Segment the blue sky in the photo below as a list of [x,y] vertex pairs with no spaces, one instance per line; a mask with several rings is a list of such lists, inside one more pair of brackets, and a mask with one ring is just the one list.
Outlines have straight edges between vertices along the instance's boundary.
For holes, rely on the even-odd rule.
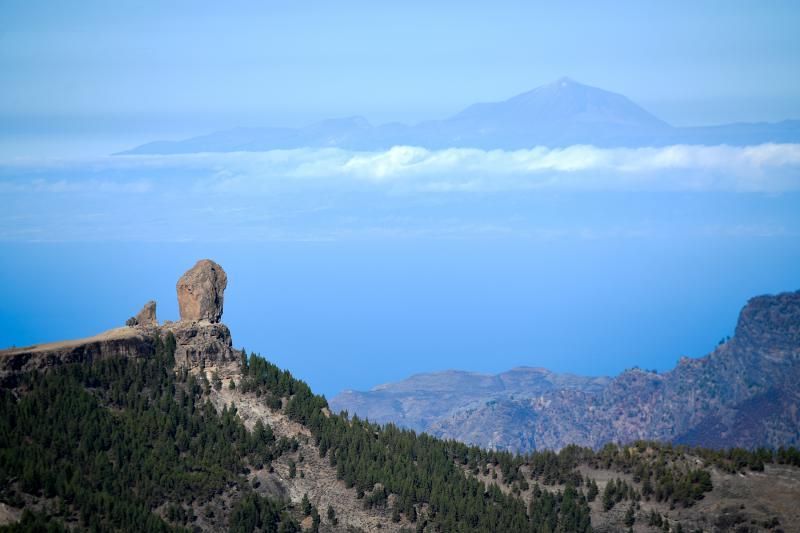
[[177,319],[175,281],[198,257],[213,257],[229,272],[223,320],[231,327],[235,345],[256,351],[309,382],[314,389],[330,397],[345,388],[364,389],[420,372],[451,368],[497,373],[522,364],[581,374],[612,374],[634,366],[663,371],[672,368],[680,356],[701,356],[710,351],[723,336],[732,335],[739,310],[752,295],[800,289],[797,196],[746,198],[734,195],[664,198],[660,195],[540,198],[531,207],[551,204],[550,211],[567,211],[568,217],[594,206],[591,218],[603,219],[603,211],[614,210],[630,223],[680,212],[683,218],[700,219],[710,209],[736,220],[748,217],[794,220],[794,234],[687,230],[611,237],[578,235],[547,239],[515,234],[452,239],[392,238],[315,241],[140,243],[0,243],[0,278],[6,303],[0,310],[0,341],[7,346],[89,335],[121,324],[151,298],[157,300],[159,319]]
[[173,137],[239,125],[302,124],[330,116],[363,115],[374,121],[413,121],[446,116],[472,103],[503,99],[566,75],[585,83],[623,93],[670,123],[691,125],[747,120],[776,120],[799,117],[800,11],[792,1],[632,2],[187,2],[72,2],[4,1],[0,21],[0,112],[6,137],[22,132],[82,135],[95,139],[121,135],[126,143],[150,140],[154,134]]
[[179,138],[239,125],[299,125],[325,118],[358,114],[371,120],[412,122],[447,116],[477,101],[500,100],[563,76],[624,94],[669,123],[684,125],[800,118],[800,10],[795,2],[225,2],[4,2],[0,8],[0,249],[0,346],[89,335],[121,324],[151,298],[158,300],[160,319],[177,319],[174,283],[199,257],[216,259],[231,278],[224,313],[237,345],[259,351],[329,396],[344,388],[365,388],[417,372],[455,368],[497,373],[521,364],[586,374],[612,374],[633,366],[668,370],[681,355],[702,356],[734,328],[737,312],[751,295],[800,289],[800,144],[606,149],[581,146],[503,151],[398,147],[379,152],[304,149],[256,153],[113,157],[108,154],[159,138]]

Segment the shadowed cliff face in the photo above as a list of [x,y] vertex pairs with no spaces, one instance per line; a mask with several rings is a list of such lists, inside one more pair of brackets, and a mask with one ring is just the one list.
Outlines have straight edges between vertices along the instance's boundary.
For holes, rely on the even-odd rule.
[[0,386],[15,386],[18,374],[35,370],[46,370],[51,367],[69,363],[88,363],[98,360],[114,357],[128,357],[135,358],[152,356],[155,352],[154,336],[151,331],[142,328],[124,327],[108,331],[89,338],[43,344],[20,348],[14,348],[0,351]]
[[[393,422],[444,437],[490,447],[523,451],[546,448],[560,449],[570,443],[598,447],[606,443],[650,439],[711,446],[762,446],[798,445],[800,437],[800,359],[800,292],[752,298],[741,312],[734,337],[700,359],[682,358],[672,371],[662,374],[632,368],[614,379],[569,377],[543,373],[543,380],[522,380],[521,386],[506,389],[449,379],[454,375],[475,376],[456,372],[416,376],[402,383],[383,385],[368,392],[347,391],[332,400],[331,406],[382,422]],[[520,368],[493,378],[519,375]]]
[[797,353],[800,346],[800,291],[792,293],[785,293],[774,296],[761,296],[751,299],[742,311],[738,321],[733,341],[738,348],[757,351],[765,356],[788,357]]
[[232,348],[232,340],[230,331],[226,325],[220,323],[198,322],[189,322],[182,321],[165,325],[161,329],[162,334],[168,331],[174,335],[176,342],[175,361],[177,366],[184,367],[190,369],[220,363],[229,362],[237,360]]

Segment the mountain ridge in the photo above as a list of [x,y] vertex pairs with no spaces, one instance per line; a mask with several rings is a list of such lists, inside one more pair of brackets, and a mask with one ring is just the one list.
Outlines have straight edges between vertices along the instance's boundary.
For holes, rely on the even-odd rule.
[[412,126],[396,122],[376,125],[359,116],[328,119],[299,128],[264,127],[260,128],[234,128],[177,141],[155,141],[138,146],[116,155],[200,153],[205,152],[260,151],[305,148],[335,148],[364,151],[383,150],[400,145],[439,149],[447,148],[520,149],[537,146],[558,147],[585,143],[601,147],[628,147],[661,146],[674,144],[739,145],[792,142],[800,142],[800,119],[775,122],[737,123],[695,127],[673,127],[621,94],[582,84],[565,77],[501,101],[475,103],[445,119],[424,121]]
[[473,383],[463,389],[452,387],[441,391],[436,384],[439,373],[418,376],[366,392],[348,391],[331,399],[331,406],[383,423],[396,423],[438,436],[489,447],[523,452],[535,449],[559,449],[571,443],[598,448],[607,443],[647,439],[707,446],[776,447],[800,443],[800,418],[793,406],[800,400],[800,298],[800,291],[751,298],[741,311],[734,336],[702,358],[681,358],[673,369],[660,373],[633,368],[613,378],[591,378],[545,373],[546,379],[540,382],[527,381],[512,391],[478,387]]

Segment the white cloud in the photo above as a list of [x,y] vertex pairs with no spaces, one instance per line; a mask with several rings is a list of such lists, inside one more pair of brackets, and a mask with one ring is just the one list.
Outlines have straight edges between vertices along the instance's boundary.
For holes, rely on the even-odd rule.
[[400,145],[381,152],[351,152],[337,149],[276,151],[263,153],[208,154],[215,162],[217,173],[210,185],[220,190],[246,190],[269,184],[270,178],[319,179],[346,179],[430,192],[460,192],[492,190],[539,189],[635,190],[708,190],[773,191],[800,190],[800,144],[768,144],[748,147],[679,145],[658,148],[606,149],[589,146],[575,146],[551,149],[542,147],[512,151],[451,148],[435,150]]
[[431,151],[423,148],[399,146],[384,152],[351,155],[343,164],[335,164],[328,170],[332,173],[347,174],[379,180],[422,175],[431,176],[451,174],[491,175],[536,175],[557,173],[566,174],[585,172],[644,174],[681,170],[688,171],[722,172],[733,177],[760,177],[766,171],[788,167],[800,169],[800,144],[767,144],[747,147],[678,145],[658,148],[619,148],[607,149],[590,146],[575,146],[551,149],[541,147],[515,151],[464,149],[455,148]]
[[[379,152],[356,152],[337,149],[300,149],[257,152],[215,153],[140,156],[114,156],[89,160],[15,160],[0,164],[0,193],[13,191],[20,187],[36,192],[78,192],[88,189],[104,192],[146,192],[155,186],[162,187],[181,179],[192,179],[191,188],[236,193],[253,193],[300,180],[304,183],[318,181],[329,185],[363,183],[426,192],[442,192],[531,189],[640,190],[688,190],[781,191],[800,190],[800,144],[765,144],[745,147],[682,145],[644,148],[601,148],[580,145],[563,148],[538,147],[515,151],[456,148],[433,150],[418,147],[398,146]],[[7,181],[1,176],[12,175],[9,169],[48,172],[67,171],[76,178],[49,180]],[[105,170],[131,174],[128,182],[79,179],[84,171],[94,175]],[[155,183],[139,178],[138,171],[158,179]]]

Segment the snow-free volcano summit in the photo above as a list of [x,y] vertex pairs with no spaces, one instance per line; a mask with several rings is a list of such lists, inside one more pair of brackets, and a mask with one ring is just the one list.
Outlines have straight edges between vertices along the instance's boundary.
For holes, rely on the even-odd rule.
[[800,120],[790,120],[774,123],[740,123],[698,127],[674,127],[650,113],[625,96],[564,77],[500,102],[476,103],[448,118],[409,125],[398,123],[372,125],[364,117],[349,117],[326,120],[300,128],[269,127],[232,129],[177,141],[155,141],[134,148],[122,154],[168,154],[212,152],[261,151],[302,148],[337,148],[353,150],[382,150],[401,145],[417,146],[434,149],[457,147],[489,149],[521,149],[536,146],[559,147],[580,144],[608,147],[662,146],[675,144],[726,145],[749,145],[767,143],[788,143],[800,141]]

